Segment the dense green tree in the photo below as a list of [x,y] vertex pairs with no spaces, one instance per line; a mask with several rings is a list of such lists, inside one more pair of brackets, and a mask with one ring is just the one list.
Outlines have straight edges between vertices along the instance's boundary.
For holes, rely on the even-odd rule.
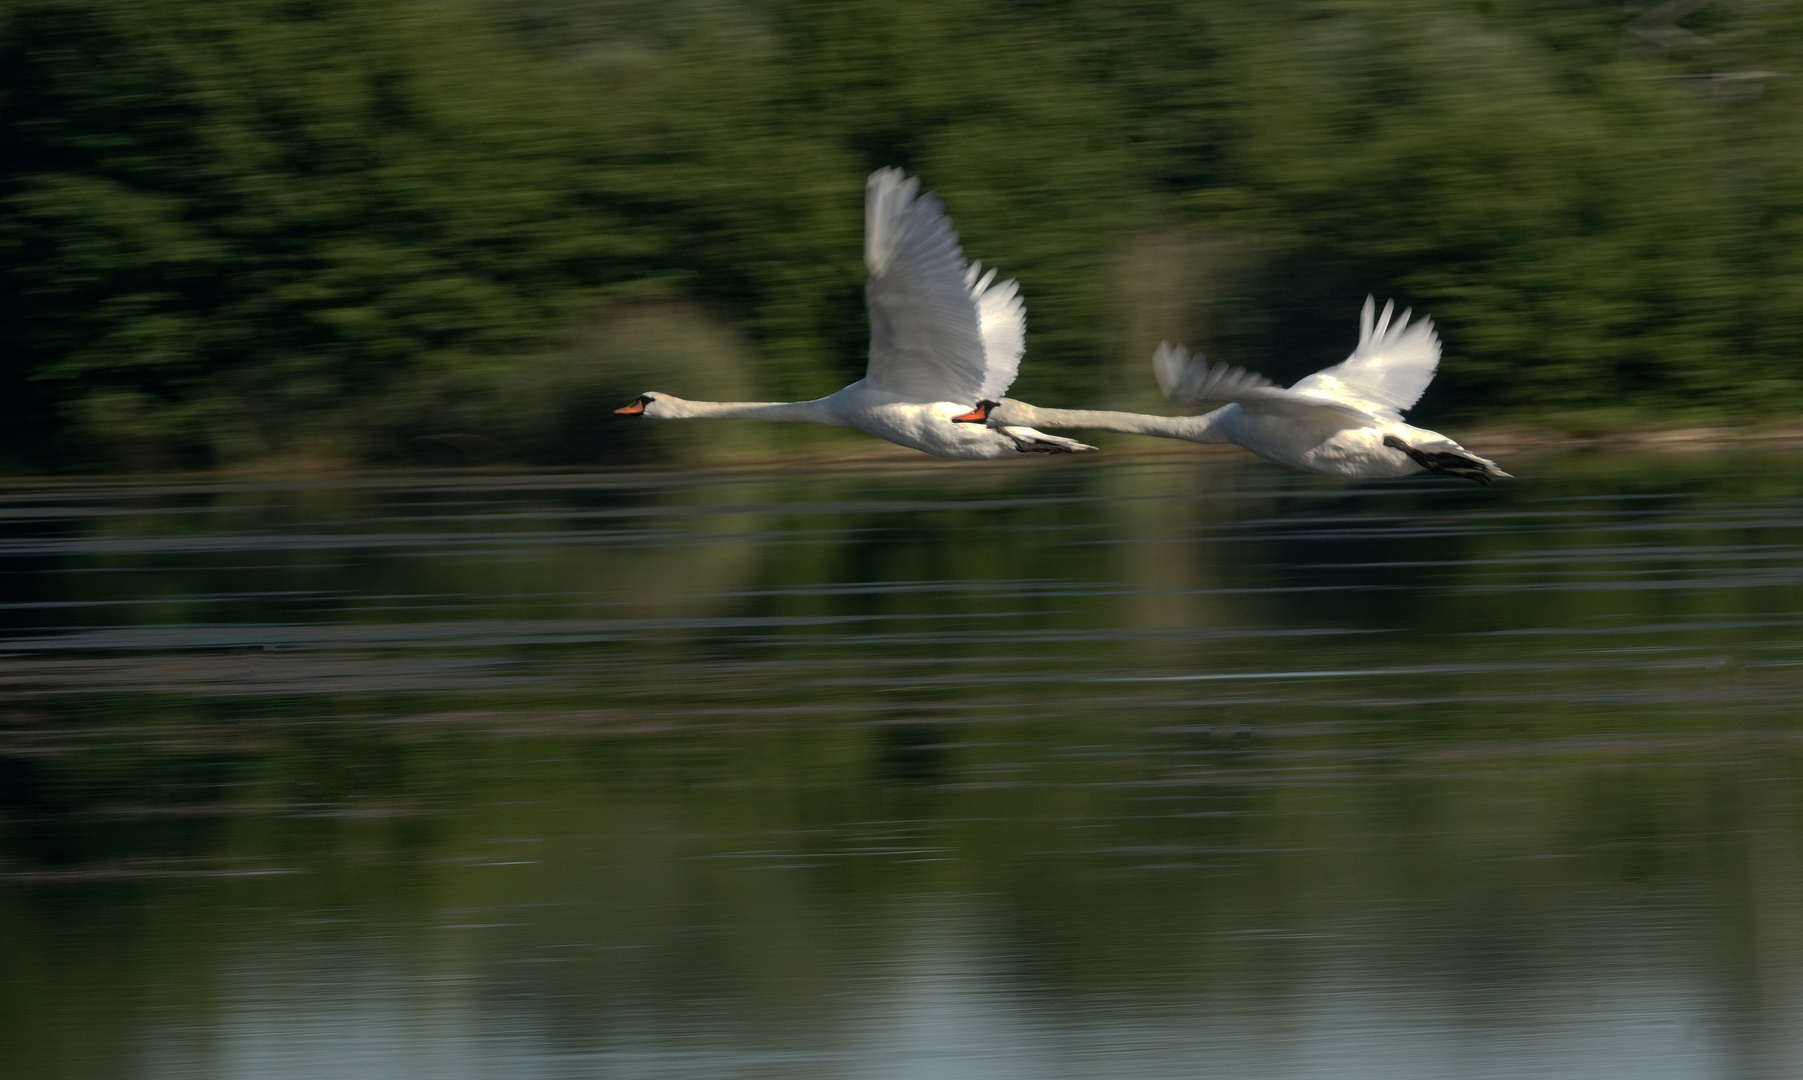
[[569,86],[493,48],[476,23],[444,6],[373,2],[76,3],[14,4],[5,35],[6,200],[7,362],[17,423],[90,440],[149,440],[193,454],[265,447],[352,400],[378,393],[402,370],[538,344],[596,289],[658,276],[667,243],[609,182],[607,147]]
[[[676,392],[801,396],[834,390],[862,367],[861,191],[868,170],[892,163],[917,171],[945,196],[971,255],[1022,279],[1029,306],[1029,356],[1018,391],[1042,399],[1144,394],[1144,336],[1187,335],[1213,352],[1290,376],[1342,353],[1364,292],[1392,293],[1441,321],[1449,353],[1427,408],[1785,410],[1803,398],[1789,361],[1803,344],[1803,147],[1794,61],[1803,53],[1803,18],[1783,8],[1703,6],[1674,23],[1659,9],[1517,0],[1316,0],[1280,5],[1192,0],[892,0],[5,0],[0,3],[0,327],[0,453],[28,467],[225,462],[299,450],[368,461],[417,457],[442,438],[531,461],[625,454],[624,431],[595,422],[603,399],[655,378]],[[1162,289],[1190,315],[1144,307]]]

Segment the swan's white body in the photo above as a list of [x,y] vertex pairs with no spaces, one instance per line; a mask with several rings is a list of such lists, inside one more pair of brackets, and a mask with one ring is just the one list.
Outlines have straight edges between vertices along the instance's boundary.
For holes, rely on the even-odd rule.
[[1260,375],[1225,365],[1212,365],[1180,346],[1160,345],[1153,363],[1162,390],[1175,401],[1229,403],[1200,416],[1170,417],[1121,412],[1041,409],[1008,398],[986,411],[987,423],[1121,431],[1209,443],[1234,443],[1268,460],[1304,471],[1348,479],[1394,477],[1425,471],[1462,476],[1484,483],[1509,474],[1444,435],[1403,422],[1402,413],[1417,402],[1435,374],[1441,346],[1429,319],[1410,325],[1408,311],[1393,323],[1391,303],[1374,319],[1374,302],[1368,297],[1362,313],[1359,345],[1346,361],[1302,379],[1289,389],[1279,388]]
[[827,397],[801,402],[703,402],[650,391],[617,412],[659,419],[763,419],[851,427],[904,446],[942,457],[985,459],[1035,453],[1084,451],[1094,447],[1013,424],[977,425],[954,423],[953,418],[981,400],[998,398],[1015,379],[1024,349],[1025,316],[1016,281],[995,282],[995,270],[983,275],[980,264],[966,266],[957,239],[937,197],[918,194],[918,182],[894,168],[873,173],[867,182],[865,256],[869,276],[866,291],[871,326],[870,353],[866,377]]

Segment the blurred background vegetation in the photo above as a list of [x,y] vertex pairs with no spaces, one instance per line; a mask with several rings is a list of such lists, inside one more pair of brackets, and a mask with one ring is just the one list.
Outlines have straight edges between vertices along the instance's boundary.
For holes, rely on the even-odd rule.
[[678,426],[613,423],[605,410],[651,386],[692,397],[800,398],[830,392],[861,373],[865,340],[860,239],[864,175],[891,163],[917,172],[947,200],[969,254],[1020,278],[1029,304],[1029,354],[1016,393],[1045,403],[1151,405],[1150,346],[1169,336],[1286,379],[1345,355],[1364,294],[1394,295],[1440,322],[1448,357],[1423,414],[1558,423],[1784,419],[1803,399],[1795,362],[1803,336],[1803,12],[1797,4],[1373,0],[884,0],[0,0],[0,328],[0,464],[15,469],[206,467],[298,459],[363,464],[618,461],[737,445]]

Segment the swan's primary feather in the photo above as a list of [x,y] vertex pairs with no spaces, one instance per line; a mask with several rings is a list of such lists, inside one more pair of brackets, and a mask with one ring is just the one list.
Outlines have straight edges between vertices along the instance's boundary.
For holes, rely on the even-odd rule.
[[1374,299],[1368,296],[1361,313],[1360,339],[1357,348],[1347,360],[1302,379],[1291,388],[1295,392],[1356,404],[1385,422],[1400,422],[1402,413],[1418,401],[1434,377],[1442,349],[1431,320],[1426,317],[1411,326],[1409,309],[1392,322],[1393,301],[1386,302],[1381,315],[1374,318]]
[[984,379],[975,400],[1000,400],[1017,376],[1025,345],[1025,306],[1019,295],[1018,282],[1011,280],[994,283],[995,269],[982,274],[980,261],[971,265],[966,275],[967,287],[978,306],[985,363]]
[[866,291],[871,326],[870,355],[865,381],[871,386],[921,402],[944,401],[975,404],[978,400],[999,399],[1016,374],[1024,344],[1024,309],[1013,281],[994,284],[992,274],[978,278],[978,266],[966,270],[957,238],[939,200],[932,193],[918,194],[918,182],[894,168],[873,173],[867,186],[865,255],[869,276]]
[[1184,346],[1161,342],[1153,357],[1155,375],[1165,396],[1172,400],[1194,403],[1224,403],[1238,400],[1248,392],[1275,386],[1270,379],[1240,367],[1219,363],[1210,365],[1204,354],[1193,354]]

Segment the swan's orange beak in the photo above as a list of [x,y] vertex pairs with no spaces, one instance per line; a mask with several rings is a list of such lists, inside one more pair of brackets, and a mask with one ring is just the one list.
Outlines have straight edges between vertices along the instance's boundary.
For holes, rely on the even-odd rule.
[[641,396],[633,402],[614,411],[616,415],[631,416],[642,415],[650,399],[645,396]]
[[997,402],[989,401],[978,402],[973,411],[953,417],[953,422],[966,423],[985,423],[991,411],[997,406]]

